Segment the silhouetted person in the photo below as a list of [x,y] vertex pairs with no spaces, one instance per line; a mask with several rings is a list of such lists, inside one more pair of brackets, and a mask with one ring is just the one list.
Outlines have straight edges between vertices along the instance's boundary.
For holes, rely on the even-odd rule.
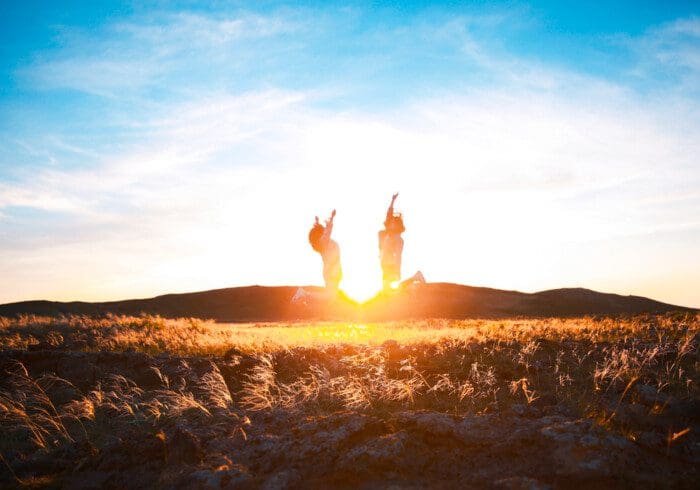
[[331,237],[333,221],[337,211],[333,210],[329,219],[325,220],[325,226],[321,225],[318,217],[315,217],[315,222],[308,236],[309,241],[313,249],[320,254],[323,260],[323,274],[326,287],[329,291],[334,292],[338,290],[339,284],[342,278],[342,271],[341,267],[339,246]]
[[[383,289],[386,291],[391,289],[393,284],[399,282],[401,277],[401,265],[404,242],[401,235],[405,230],[403,219],[401,213],[394,212],[394,204],[399,193],[392,194],[391,202],[387,210],[386,217],[384,224],[384,230],[379,231],[379,241],[380,259],[383,275]],[[402,287],[407,284],[420,283],[426,282],[422,274],[419,270],[415,275],[400,284]]]
[[392,284],[400,280],[401,272],[401,261],[404,242],[401,235],[405,230],[402,215],[394,212],[394,203],[399,194],[397,193],[392,196],[391,202],[387,210],[386,217],[384,224],[384,229],[379,232],[379,243],[380,259],[383,275],[383,286],[384,290],[390,289]]

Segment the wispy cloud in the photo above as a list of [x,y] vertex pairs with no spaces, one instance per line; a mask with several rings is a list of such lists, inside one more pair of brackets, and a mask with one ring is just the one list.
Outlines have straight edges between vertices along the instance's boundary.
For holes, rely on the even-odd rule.
[[190,13],[165,13],[120,22],[103,27],[98,36],[68,31],[63,35],[63,47],[56,52],[45,53],[30,66],[19,72],[24,78],[44,89],[69,89],[96,95],[115,98],[156,86],[167,88],[167,77],[196,77],[199,70],[204,71],[204,78],[218,71],[229,73],[237,68],[260,60],[261,52],[253,57],[250,44],[259,39],[276,37],[292,33],[299,29],[291,14],[267,16],[244,14],[235,17],[219,16],[213,17]]
[[633,75],[655,89],[670,92],[671,96],[683,95],[697,97],[699,93],[700,81],[700,18],[694,17],[685,19],[680,19],[648,29],[643,35],[636,37],[626,37],[625,42],[634,53]]
[[[193,250],[228,263],[240,273],[254,278],[269,256],[257,254],[261,242],[274,243],[282,236],[296,236],[324,203],[356,216],[355,228],[339,226],[339,235],[351,244],[355,233],[364,233],[360,220],[371,222],[388,189],[401,188],[406,208],[416,210],[411,222],[416,229],[449,228],[457,210],[467,210],[468,227],[491,239],[469,245],[473,253],[487,253],[493,242],[506,243],[515,235],[537,236],[532,246],[558,247],[569,241],[599,240],[693,223],[694,206],[681,211],[673,202],[663,204],[674,221],[657,210],[651,215],[639,203],[697,183],[697,174],[682,172],[687,156],[682,141],[695,135],[678,135],[655,122],[655,114],[611,109],[601,100],[583,109],[578,101],[537,94],[515,97],[499,91],[425,101],[386,113],[351,113],[340,115],[313,107],[313,98],[298,93],[274,91],[235,96],[209,97],[172,107],[170,114],[145,122],[153,140],[124,155],[114,155],[90,170],[41,172],[34,180],[0,190],[3,204],[74,213],[83,225],[68,224],[47,242],[41,232],[33,245],[22,237],[22,255],[28,245],[37,251],[52,249],[65,238],[82,237],[84,247],[110,250],[113,237],[135,245],[155,238],[169,250],[184,238]],[[450,272],[431,259],[430,242],[414,235],[412,246],[423,253],[420,266],[442,276],[466,274],[475,265],[467,262]],[[236,257],[230,257],[230,247],[215,244],[240,232],[247,238],[235,241]],[[453,228],[449,232],[455,247],[467,237]],[[306,257],[302,238],[288,252]],[[308,271],[292,271],[311,280],[314,268],[310,261]],[[659,173],[675,175],[669,182],[657,177]],[[142,260],[145,265],[155,256],[145,255]],[[114,229],[105,235],[106,224]]]
[[[690,81],[696,68],[697,19],[664,25],[628,42],[639,58],[636,77],[655,77],[668,66],[688,83],[663,85],[663,93],[690,100],[682,112],[621,81],[513,55],[480,34],[479,29],[503,29],[504,18],[442,20],[374,34],[362,40],[368,47],[352,60],[341,57],[317,64],[340,75],[297,73],[292,78],[270,76],[301,60],[302,67],[322,51],[308,48],[308,39],[331,39],[334,32],[319,34],[328,19],[314,22],[291,11],[266,17],[257,15],[151,14],[102,27],[97,39],[88,34],[69,34],[61,50],[42,54],[22,73],[42,90],[70,90],[98,96],[93,118],[86,122],[121,134],[110,151],[86,145],[79,134],[64,132],[21,140],[27,152],[54,163],[11,182],[0,182],[0,219],[14,231],[2,237],[0,275],[16,278],[23,288],[0,290],[0,300],[19,299],[26,293],[66,298],[73,291],[92,291],[91,299],[143,294],[232,284],[317,282],[317,262],[308,252],[304,236],[308,218],[336,205],[340,211],[337,233],[348,264],[347,273],[377,261],[373,237],[387,193],[399,189],[408,224],[405,268],[425,269],[430,278],[529,289],[560,286],[563,269],[582,284],[603,289],[615,278],[614,262],[653,264],[657,272],[671,265],[659,252],[664,234],[682,232],[700,235],[700,205],[694,193],[700,183],[700,122]],[[475,69],[482,75],[416,95],[404,94],[392,105],[339,103],[357,86],[373,82],[364,70],[342,81],[348,67],[374,64],[382,48],[410,55],[416,26],[423,44],[450,45],[447,62]],[[61,279],[77,272],[88,277],[67,288]],[[33,289],[38,269],[46,272],[45,290]],[[16,209],[28,210],[42,217],[29,224]],[[71,154],[89,163],[71,168]],[[595,269],[581,266],[581,257],[597,262]],[[640,244],[633,241],[648,232],[656,235]],[[676,259],[687,257],[690,249],[680,247]],[[620,242],[625,248],[618,258],[611,256]]]
[[[302,94],[275,90],[237,96],[223,95],[219,97],[208,96],[197,101],[174,105],[163,117],[141,121],[141,128],[151,136],[146,142],[139,142],[121,154],[97,157],[89,168],[73,170],[52,168],[37,172],[22,182],[0,186],[0,207],[22,206],[49,211],[70,211],[94,216],[94,211],[117,200],[125,207],[137,196],[152,188],[156,199],[168,194],[167,185],[186,180],[194,173],[220,172],[228,167],[250,168],[262,161],[221,162],[218,154],[245,145],[248,141],[265,139],[270,144],[291,122],[288,115],[292,107],[300,105]],[[85,152],[62,141],[61,146],[67,146],[73,151]],[[208,179],[217,180],[211,174]]]

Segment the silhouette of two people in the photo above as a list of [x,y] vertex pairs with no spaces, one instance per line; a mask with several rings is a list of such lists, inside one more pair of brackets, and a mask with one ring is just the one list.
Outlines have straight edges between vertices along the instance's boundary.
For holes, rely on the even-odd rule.
[[[383,278],[383,290],[388,291],[394,288],[400,288],[409,284],[424,283],[425,279],[420,271],[407,280],[400,283],[401,277],[401,265],[404,242],[401,235],[405,230],[402,214],[394,212],[394,205],[399,193],[392,195],[391,202],[387,210],[384,227],[378,234],[379,255]],[[342,272],[339,246],[331,237],[336,210],[333,210],[330,217],[325,222],[325,226],[319,222],[319,218],[315,216],[315,222],[309,233],[308,238],[312,248],[321,255],[323,262],[323,274],[327,292],[337,293],[342,276]],[[303,299],[309,293],[297,292],[295,300]]]

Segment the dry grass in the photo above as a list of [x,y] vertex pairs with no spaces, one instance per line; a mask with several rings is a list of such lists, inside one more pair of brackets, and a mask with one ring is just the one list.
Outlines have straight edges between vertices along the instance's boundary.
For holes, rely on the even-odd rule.
[[[23,317],[19,319],[0,318],[0,343],[4,350],[67,352],[139,352],[162,355],[148,367],[157,376],[159,388],[146,389],[118,371],[105,376],[89,389],[75,387],[76,381],[61,373],[35,373],[20,363],[6,365],[0,388],[0,454],[9,461],[13,455],[52,450],[82,440],[99,447],[127,426],[153,432],[183,420],[212,419],[214,412],[227,418],[227,428],[245,436],[246,415],[281,412],[304,415],[322,414],[342,410],[379,415],[412,408],[456,414],[511,413],[539,415],[562,412],[589,419],[632,440],[646,430],[668,432],[668,447],[695,436],[666,415],[670,407],[700,398],[699,314],[628,317],[524,320],[439,320],[358,325],[326,323],[224,325],[195,319],[166,320],[158,317],[57,318]],[[173,359],[212,359],[216,368],[199,376],[196,386],[165,372],[164,360]],[[644,413],[636,419],[629,416],[629,406]]]
[[[698,388],[697,346],[700,323],[698,315],[664,315],[623,319],[601,318],[522,320],[440,320],[369,324],[308,323],[286,324],[222,324],[194,319],[168,320],[152,316],[134,317],[112,316],[100,319],[81,317],[0,319],[0,340],[5,348],[98,351],[135,351],[195,356],[222,356],[230,352],[254,357],[256,365],[239,380],[241,391],[236,398],[245,410],[308,408],[345,408],[350,410],[400,406],[428,407],[454,411],[494,411],[515,403],[565,404],[594,414],[613,410],[604,402],[610,397],[627,396],[635,383],[652,387],[661,393],[683,398],[696,396]],[[122,393],[137,393],[138,387],[129,387],[125,379],[119,395],[119,410],[145,417],[172,412],[173,403],[158,401],[168,398],[164,391],[145,405]],[[56,409],[48,407],[36,417],[49,417]],[[12,401],[6,400],[5,412],[12,413]],[[95,404],[94,395],[79,404]],[[194,403],[183,395],[179,405]],[[43,432],[34,429],[36,439],[41,441]],[[227,393],[218,393],[220,400],[231,396]]]
[[[167,389],[149,390],[141,389],[132,381],[120,375],[110,375],[89,392],[83,394],[69,381],[50,374],[33,379],[22,364],[17,363],[5,379],[0,397],[0,451],[28,451],[33,449],[47,451],[69,442],[83,441],[98,443],[108,436],[116,434],[123,425],[150,427],[184,418],[211,417],[210,409],[188,392]],[[57,393],[56,384],[62,385],[75,393],[75,397],[59,406],[54,405],[50,392]],[[59,397],[65,398],[64,392]]]
[[[101,318],[80,316],[52,317],[24,316],[17,319],[0,318],[0,344],[4,349],[57,348],[84,351],[137,351],[151,353],[166,352],[179,355],[220,355],[231,349],[253,354],[271,352],[299,347],[324,347],[329,345],[348,344],[378,346],[389,340],[402,345],[432,344],[446,340],[456,342],[497,342],[529,344],[529,349],[536,348],[535,339],[562,341],[583,341],[598,345],[613,343],[625,356],[628,342],[649,344],[651,350],[644,355],[662,354],[668,340],[681,341],[681,351],[690,349],[700,321],[697,314],[671,314],[661,316],[639,316],[631,318],[564,318],[492,320],[425,320],[358,324],[324,322],[223,324],[194,318],[170,319],[146,315],[139,317],[111,315]],[[523,348],[523,360],[533,353]]]

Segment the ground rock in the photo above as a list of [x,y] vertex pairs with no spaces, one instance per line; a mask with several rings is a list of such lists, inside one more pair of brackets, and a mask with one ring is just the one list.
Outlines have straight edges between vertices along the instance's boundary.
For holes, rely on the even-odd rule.
[[[226,468],[211,470],[199,470],[194,472],[189,475],[178,485],[183,488],[224,489],[249,488],[251,483],[251,477],[244,468],[238,467]],[[277,488],[288,488],[285,486]]]
[[84,470],[79,473],[67,476],[63,483],[65,487],[78,490],[99,490],[105,488],[109,488],[108,482],[112,476],[110,472],[97,470]]
[[296,440],[305,442],[296,448],[296,453],[301,460],[313,458],[333,456],[347,446],[357,444],[363,440],[385,432],[386,428],[384,422],[377,418],[362,414],[342,413],[324,417],[317,417],[309,420],[295,429]]
[[497,489],[510,490],[551,490],[551,486],[543,483],[535,479],[527,477],[511,477],[495,481],[493,486]]
[[667,440],[665,436],[657,432],[653,431],[644,431],[637,435],[636,442],[641,446],[652,449],[662,449],[666,446]]
[[375,438],[371,439],[364,443],[354,447],[344,454],[341,455],[337,463],[337,468],[350,472],[385,472],[394,471],[406,465],[404,459],[406,450],[406,446],[409,436],[404,430],[393,434],[388,434]]
[[169,463],[182,463],[195,464],[201,462],[203,457],[203,450],[199,438],[190,430],[179,427],[178,426],[167,440],[167,457]]
[[299,472],[292,469],[275,472],[265,480],[260,487],[263,490],[282,490],[294,487],[300,483],[302,478]]
[[623,437],[612,434],[605,434],[597,431],[590,421],[579,420],[575,421],[570,420],[546,426],[541,429],[541,434],[551,442],[551,456],[556,465],[555,470],[556,474],[583,477],[598,476],[608,476],[615,473],[617,468],[636,456],[636,446]]
[[533,417],[531,418],[537,417],[541,415],[541,410],[531,405],[519,404],[514,404],[509,408],[513,413],[519,416],[528,417]]
[[665,408],[664,415],[673,419],[694,422],[700,422],[700,399],[692,399],[688,400],[670,400]]
[[478,446],[482,445],[495,443],[503,439],[505,429],[502,424],[494,423],[496,419],[491,415],[465,417],[460,423],[457,430],[458,438],[465,444]]
[[648,406],[653,406],[657,404],[662,404],[667,403],[670,399],[670,397],[658,391],[657,387],[641,384],[636,384],[634,389],[639,398],[640,402]]
[[646,426],[654,424],[654,417],[648,412],[650,411],[649,407],[639,403],[631,403],[627,404],[623,403],[614,408],[615,418],[620,422],[635,426]]
[[459,423],[460,419],[447,414],[436,412],[422,411],[420,412],[402,412],[397,415],[397,421],[400,426],[410,430],[415,430],[424,432],[439,437],[451,436],[452,437],[458,434],[461,428]]

